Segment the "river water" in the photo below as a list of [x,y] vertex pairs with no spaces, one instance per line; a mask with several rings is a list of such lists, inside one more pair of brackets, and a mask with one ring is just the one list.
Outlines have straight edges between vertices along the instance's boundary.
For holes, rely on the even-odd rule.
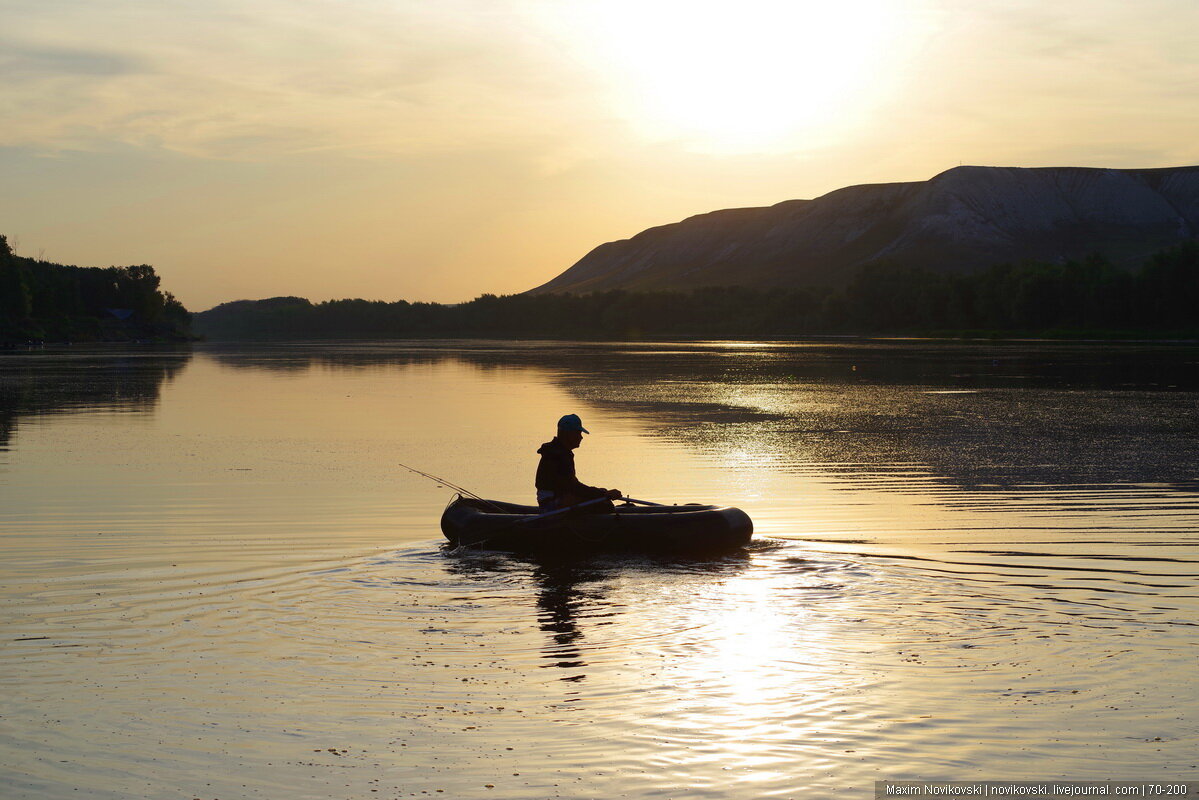
[[[1199,349],[1187,346],[924,343],[919,342],[626,344],[439,341],[265,346],[203,345],[191,350],[75,347],[0,354],[0,798],[706,798],[871,797],[876,779],[1199,779],[1199,447]],[[453,493],[399,467],[407,463],[491,497],[531,503],[535,450],[563,413],[579,413],[591,433],[576,455],[582,479],[654,501],[736,504],[755,520],[756,540],[745,552],[709,561],[616,556],[554,563],[443,547],[437,519]]]

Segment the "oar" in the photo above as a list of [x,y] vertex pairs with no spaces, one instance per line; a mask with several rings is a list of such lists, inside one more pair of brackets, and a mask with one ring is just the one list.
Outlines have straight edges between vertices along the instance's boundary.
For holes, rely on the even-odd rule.
[[589,506],[609,500],[607,497],[601,497],[538,515],[526,521],[527,523],[531,523],[571,511]]
[[[472,543],[468,546],[481,546],[495,538],[504,534],[514,527],[531,525],[539,521],[608,500],[608,497],[600,497],[570,506],[529,517],[517,517],[491,531],[487,538]],[[469,545],[458,544],[459,547],[465,547]]]
[[661,506],[665,504],[631,498],[626,496],[617,499],[619,499],[630,503],[648,506]]

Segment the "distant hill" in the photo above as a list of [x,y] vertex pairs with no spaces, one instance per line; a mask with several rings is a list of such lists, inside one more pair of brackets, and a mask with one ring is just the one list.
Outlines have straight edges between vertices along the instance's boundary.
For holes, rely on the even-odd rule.
[[926,269],[944,273],[972,274],[994,264],[1033,261],[1059,263],[1099,253],[1121,268],[1139,265],[1149,254],[1199,236],[1199,166],[1132,170],[1080,168],[1007,168],[967,166],[951,169],[925,182],[862,185],[840,189],[813,200],[790,200],[770,207],[721,210],[643,231],[630,239],[601,244],[560,275],[529,293],[584,293],[615,289],[684,291],[709,286],[786,287],[845,286],[864,265]]
[[384,339],[433,337],[621,338],[776,338],[817,334],[1019,336],[1199,339],[1199,240],[1193,239],[1151,255],[1134,269],[1121,269],[1099,256],[1059,263],[998,264],[971,274],[936,272],[924,268],[871,265],[860,270],[844,287],[702,287],[688,291],[672,290],[632,291],[617,289],[585,293],[548,293],[499,296],[488,294],[454,305],[349,299],[313,303],[297,296],[235,301],[192,315],[194,332],[214,340]]
[[[293,296],[286,296],[257,300],[239,300],[223,303],[205,311],[191,314],[191,328],[197,335],[208,338],[230,340],[264,338],[302,338],[313,335],[304,329],[297,330],[295,320],[310,315],[314,305],[307,299]],[[337,335],[333,332],[324,335]]]

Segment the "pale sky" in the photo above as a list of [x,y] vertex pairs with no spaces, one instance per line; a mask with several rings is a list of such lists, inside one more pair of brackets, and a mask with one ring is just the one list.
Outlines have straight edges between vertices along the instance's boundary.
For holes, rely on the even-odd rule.
[[924,179],[958,164],[1140,168],[1199,164],[1199,3],[1194,0],[734,0],[94,0],[0,0],[0,230],[20,254],[83,267],[151,263],[185,306],[199,311],[223,301],[286,295],[456,302],[483,294],[521,292],[556,276],[598,244],[710,210],[810,198],[846,185]]

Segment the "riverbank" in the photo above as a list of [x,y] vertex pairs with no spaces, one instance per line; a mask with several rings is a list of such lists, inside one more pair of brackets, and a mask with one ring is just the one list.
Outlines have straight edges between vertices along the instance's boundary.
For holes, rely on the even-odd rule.
[[1199,336],[1199,245],[1190,242],[1154,255],[1137,271],[1120,270],[1097,256],[1079,263],[1000,265],[972,274],[949,274],[872,265],[851,276],[829,276],[829,285],[802,287],[707,286],[666,291],[612,290],[587,294],[483,295],[462,304],[390,302],[353,299],[316,302],[298,296],[235,301],[192,315],[195,332],[213,340],[382,339],[465,337],[642,340],[686,338],[763,340],[828,335],[908,336],[975,336],[983,338],[1191,339]]

